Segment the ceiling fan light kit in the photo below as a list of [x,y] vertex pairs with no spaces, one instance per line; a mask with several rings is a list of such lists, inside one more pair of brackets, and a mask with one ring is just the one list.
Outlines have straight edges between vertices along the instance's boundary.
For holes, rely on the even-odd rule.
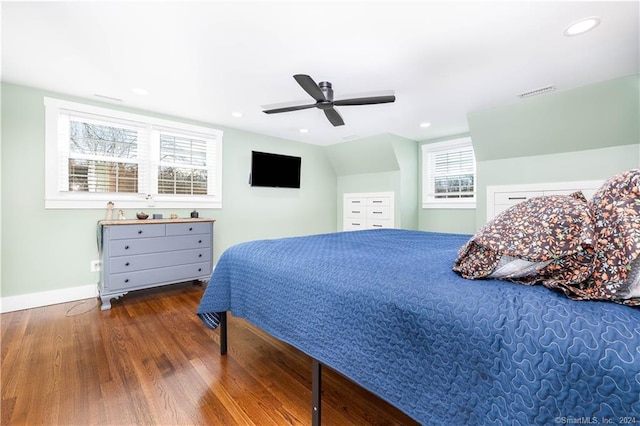
[[318,84],[309,76],[304,74],[297,74],[293,76],[296,81],[316,102],[312,104],[308,104],[264,110],[264,113],[269,114],[287,112],[307,109],[315,107],[323,111],[330,123],[334,126],[339,126],[344,125],[344,121],[339,113],[334,107],[337,106],[349,106],[391,103],[395,101],[395,95],[390,95],[363,97],[338,100],[334,101],[334,95],[331,82],[323,81]]

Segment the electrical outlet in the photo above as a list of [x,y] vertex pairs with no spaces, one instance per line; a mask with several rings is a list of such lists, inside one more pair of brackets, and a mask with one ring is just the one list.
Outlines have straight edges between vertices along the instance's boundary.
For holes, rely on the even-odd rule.
[[90,266],[90,271],[93,272],[97,272],[101,271],[101,261],[99,260],[92,260]]

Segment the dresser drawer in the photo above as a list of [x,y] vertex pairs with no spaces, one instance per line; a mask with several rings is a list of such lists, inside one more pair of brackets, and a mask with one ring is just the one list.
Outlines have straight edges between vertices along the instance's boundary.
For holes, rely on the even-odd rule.
[[174,266],[149,270],[110,274],[106,290],[110,292],[126,289],[130,290],[147,287],[156,284],[169,282],[178,280],[187,281],[194,279],[204,278],[208,278],[212,271],[211,262],[204,262],[194,264]]
[[514,204],[496,204],[494,207],[494,217],[513,206]]
[[358,208],[366,206],[366,198],[360,197],[352,197],[354,198],[348,197],[350,198],[345,198],[345,207],[350,208]]
[[165,224],[157,224],[147,225],[143,224],[137,225],[125,225],[109,227],[109,233],[110,239],[146,238],[147,237],[159,237],[165,235]]
[[362,205],[357,205],[353,207],[348,207],[345,212],[345,216],[349,218],[365,218],[366,216],[366,206]]
[[390,205],[381,205],[379,206],[368,206],[366,215],[367,219],[390,219]]
[[521,192],[512,192],[496,193],[495,195],[494,202],[497,206],[499,204],[502,205],[513,205],[526,200],[530,198],[543,195],[543,191],[523,191]]
[[178,250],[193,249],[211,247],[212,241],[211,235],[207,234],[198,234],[194,235],[150,238],[109,241],[109,247],[111,256],[119,256],[154,253]]
[[110,274],[166,267],[186,264],[208,262],[212,262],[212,252],[210,248],[203,248],[203,249],[172,251],[159,253],[136,255],[112,257],[109,263],[109,270]]
[[369,197],[371,198],[367,198],[367,206],[390,206],[391,202],[389,197]]
[[346,220],[344,224],[344,230],[348,230],[349,231],[351,230],[366,229],[366,221],[364,220]]
[[381,220],[370,220],[368,223],[369,228],[393,228],[393,222],[390,220],[379,219]]
[[175,224],[166,224],[166,236],[182,235],[203,234],[210,234],[212,231],[212,223],[177,223]]

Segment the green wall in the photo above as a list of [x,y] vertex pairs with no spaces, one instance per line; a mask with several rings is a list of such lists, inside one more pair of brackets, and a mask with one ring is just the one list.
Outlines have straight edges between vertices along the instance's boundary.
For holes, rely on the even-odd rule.
[[480,184],[478,190],[483,196],[477,206],[476,220],[479,228],[486,222],[486,187],[490,185],[521,184],[578,181],[605,180],[620,172],[640,167],[640,143],[613,147],[555,154],[492,160],[478,162],[478,180]]
[[418,229],[418,183],[419,179],[418,148],[417,142],[391,134],[384,134],[329,146],[325,148],[336,173],[337,177],[337,218],[338,230],[343,228],[343,194],[348,193],[377,192],[394,192],[395,204],[395,221],[396,227],[406,229]]
[[[2,85],[0,203],[2,210],[0,217],[0,295],[4,297],[97,284],[98,275],[89,271],[90,261],[97,258],[95,234],[96,222],[104,217],[104,210],[44,210],[44,96],[57,97],[216,128],[223,131],[223,209],[200,209],[201,216],[216,218],[214,251],[216,260],[224,249],[236,243],[255,239],[331,232],[342,229],[342,195],[347,192],[396,192],[396,222],[401,228],[456,233],[472,233],[486,222],[486,185],[606,179],[616,173],[640,166],[640,110],[639,75],[634,75],[579,88],[523,100],[508,106],[468,114],[470,132],[418,143],[395,135],[381,135],[325,147],[321,147],[213,125],[64,96],[6,83]],[[471,136],[477,156],[478,204],[476,210],[421,209],[420,145],[461,137]],[[250,164],[250,151],[255,150],[302,156],[302,189],[252,188],[247,184]],[[192,209],[172,210],[154,209],[150,212],[187,214]],[[135,211],[126,211],[127,217],[133,217]]]
[[419,229],[429,231],[472,234],[486,223],[486,186],[578,181],[605,180],[620,172],[640,167],[640,143],[613,147],[573,152],[482,161],[477,161],[477,200],[476,209],[420,209],[419,218]]
[[[2,240],[0,293],[3,297],[97,284],[98,274],[89,270],[90,261],[97,258],[96,222],[104,218],[105,210],[44,210],[44,113],[43,96],[49,96],[92,104],[220,129],[224,131],[223,148],[223,209],[199,209],[201,217],[211,217],[216,219],[214,235],[214,253],[216,261],[224,249],[238,242],[255,239],[332,232],[336,230],[336,176],[323,148],[316,146],[163,115],[129,109],[118,106],[74,98],[16,85],[2,84],[2,191],[1,200],[3,208],[1,219]],[[302,156],[301,189],[251,188],[248,184],[250,165],[250,151],[255,150]],[[172,212],[186,217],[191,209],[148,209],[168,216]],[[135,211],[124,211],[127,217],[134,218]]]
[[[475,221],[476,209],[447,209],[443,208],[435,209],[424,209],[421,207],[422,201],[422,173],[420,173],[419,186],[419,200],[418,229],[428,231],[454,233],[470,234],[475,232]],[[422,145],[426,144],[446,141],[470,136],[469,132],[450,136],[433,139],[421,142],[419,145],[419,163],[421,169],[422,161]]]
[[397,136],[388,134],[384,134],[331,145],[325,148],[329,158],[337,175],[340,176],[364,174],[368,174],[400,170],[400,165],[394,151],[393,140],[403,139]]
[[400,198],[398,205],[400,212],[398,226],[404,229],[418,229],[418,215],[420,198],[419,195],[420,169],[418,151],[419,147],[417,142],[403,138],[395,137],[392,141],[395,154],[400,167],[400,182],[397,192]]
[[486,186],[499,185],[569,181],[604,180],[619,172],[640,167],[640,75],[632,75],[569,90],[552,93],[521,100],[513,104],[468,114],[469,133],[420,142],[431,143],[471,135],[477,162],[477,206],[475,210],[433,209],[419,209],[419,230],[472,233],[486,223]]
[[477,160],[477,176],[479,200],[476,213],[476,229],[486,222],[486,186],[498,185],[568,181],[604,180],[619,172],[640,167],[640,75],[632,75],[562,92],[548,94],[524,100],[513,105],[491,109],[469,115],[468,120]]
[[551,93],[521,100],[510,105],[468,114],[468,122],[474,145],[477,160],[481,161],[589,150],[633,144],[638,144],[639,136],[640,97],[639,86],[640,75],[631,75],[569,90]]

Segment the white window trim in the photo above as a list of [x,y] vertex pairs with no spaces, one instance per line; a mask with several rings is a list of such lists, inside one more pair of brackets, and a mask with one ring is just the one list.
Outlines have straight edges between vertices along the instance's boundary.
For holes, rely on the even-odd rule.
[[[421,171],[422,173],[422,209],[475,209],[477,200],[477,178],[475,179],[474,188],[474,196],[470,199],[451,199],[441,200],[433,198],[428,194],[429,182],[429,174],[426,169],[426,164],[429,153],[439,151],[454,149],[460,147],[472,146],[472,142],[470,137],[462,138],[432,143],[427,143],[422,145]],[[474,161],[474,176],[476,173],[476,166]]]
[[[57,99],[44,97],[45,111],[45,209],[85,209],[106,208],[106,203],[110,201],[114,202],[117,209],[140,208],[222,208],[222,140],[223,132],[219,130],[115,110]],[[215,179],[209,178],[215,181],[213,191],[214,195],[203,196],[181,195],[170,195],[153,193],[150,188],[139,188],[145,193],[93,193],[60,191],[60,168],[58,138],[58,119],[60,108],[121,119],[145,124],[150,134],[152,127],[164,127],[203,135],[215,141],[215,146],[208,150],[207,155],[215,155],[216,159],[215,168]],[[156,166],[159,161],[150,160],[148,167]]]

